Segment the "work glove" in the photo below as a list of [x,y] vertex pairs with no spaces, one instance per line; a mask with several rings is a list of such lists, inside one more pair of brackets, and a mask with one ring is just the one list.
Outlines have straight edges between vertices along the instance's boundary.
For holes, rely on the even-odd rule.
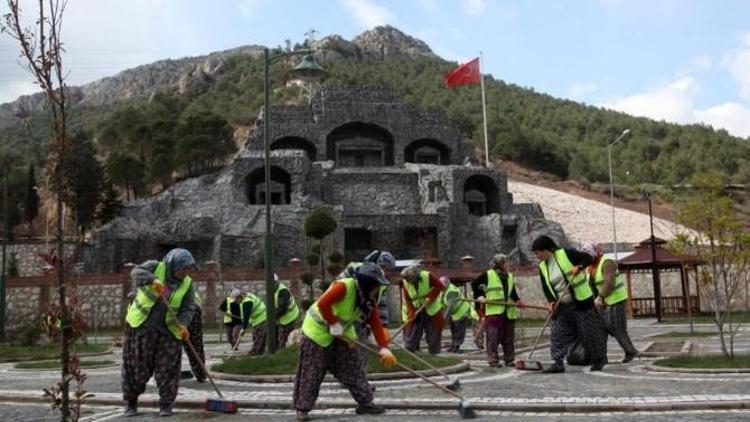
[[152,288],[154,289],[158,296],[163,296],[165,291],[165,287],[164,284],[157,279],[154,279],[152,283]]
[[383,367],[388,368],[394,366],[398,362],[396,356],[387,348],[381,348],[378,353],[380,357],[380,363]]
[[480,297],[476,298],[476,301],[480,303],[480,304],[484,304],[486,302],[486,298],[483,296],[478,296]]
[[603,296],[597,296],[594,301],[595,306],[599,308],[602,308],[604,305],[604,301],[602,297]]
[[186,327],[182,325],[178,325],[179,329],[180,338],[184,341],[188,339],[190,335],[189,331]]
[[334,324],[329,326],[329,333],[335,336],[339,336],[343,335],[344,329],[344,327],[338,322]]

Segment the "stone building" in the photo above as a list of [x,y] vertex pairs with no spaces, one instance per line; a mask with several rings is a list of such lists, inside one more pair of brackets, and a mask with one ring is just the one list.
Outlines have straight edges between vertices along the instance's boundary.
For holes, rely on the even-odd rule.
[[276,266],[291,258],[307,256],[308,243],[303,230],[305,217],[316,207],[330,207],[339,225],[331,238],[332,248],[343,252],[347,259],[358,259],[374,248],[392,251],[398,259],[437,257],[447,266],[458,266],[461,255],[472,255],[484,264],[495,251],[510,252],[517,248],[522,263],[534,260],[528,247],[535,236],[543,232],[564,241],[563,229],[556,223],[546,220],[538,204],[514,204],[504,173],[471,163],[472,149],[442,111],[426,110],[405,105],[388,90],[362,87],[347,89],[327,89],[316,93],[307,106],[272,107],[269,129],[271,142],[271,192],[265,192],[262,124],[257,127],[230,164],[217,173],[181,181],[155,197],[127,204],[120,217],[97,231],[87,260],[90,269],[117,270],[123,263],[161,256],[177,244],[191,250],[199,261],[216,260],[226,266],[262,266],[266,198],[272,201]]

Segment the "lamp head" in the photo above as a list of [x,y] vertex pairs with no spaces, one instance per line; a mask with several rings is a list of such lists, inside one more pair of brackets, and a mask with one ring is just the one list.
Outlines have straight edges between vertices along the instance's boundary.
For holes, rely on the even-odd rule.
[[323,80],[327,77],[327,73],[315,60],[312,54],[306,54],[301,61],[290,73],[294,79],[301,80],[305,82],[319,82]]

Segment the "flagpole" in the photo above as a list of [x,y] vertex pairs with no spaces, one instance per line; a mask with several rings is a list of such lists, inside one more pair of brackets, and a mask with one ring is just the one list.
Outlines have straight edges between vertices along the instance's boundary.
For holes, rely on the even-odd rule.
[[490,166],[488,143],[487,117],[484,78],[482,71],[483,55],[481,50],[480,53],[480,73],[481,91],[482,97],[483,119],[484,138],[485,148],[485,165],[488,169]]

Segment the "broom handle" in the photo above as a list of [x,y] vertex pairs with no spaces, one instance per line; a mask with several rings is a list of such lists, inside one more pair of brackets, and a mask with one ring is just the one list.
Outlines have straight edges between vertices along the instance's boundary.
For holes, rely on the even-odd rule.
[[431,369],[435,371],[447,379],[451,378],[444,372],[417,355],[417,354],[409,350],[404,346],[400,344],[394,342],[391,344],[396,344],[400,349],[408,354],[416,360]]
[[459,299],[460,301],[485,304],[494,305],[511,306],[523,308],[535,309],[544,310],[548,310],[548,308],[543,306],[533,305],[525,305],[521,307],[513,302],[491,301],[492,300],[482,302],[477,300],[462,298],[464,299]]
[[391,340],[395,339],[404,329],[406,326],[414,321],[419,313],[426,307],[427,303],[425,300],[425,303],[415,312],[413,317],[406,322],[397,330],[395,334],[391,336]]
[[[438,388],[443,391],[459,399],[463,402],[465,397],[453,391],[412,369],[399,362],[396,362],[396,366],[416,376]],[[360,342],[354,339],[353,341],[356,345],[376,355],[380,355],[377,351],[369,346]],[[341,336],[337,336],[341,339],[348,342],[352,342],[352,341]]]
[[[206,367],[204,363],[198,354],[191,342],[189,338],[184,340],[196,361],[197,361],[208,378],[212,386],[220,398],[223,399],[224,397],[217,387],[212,377]],[[162,295],[159,295],[159,300],[165,305],[170,316],[174,319],[175,323],[179,323],[176,317],[175,313],[169,305],[166,300]]]

